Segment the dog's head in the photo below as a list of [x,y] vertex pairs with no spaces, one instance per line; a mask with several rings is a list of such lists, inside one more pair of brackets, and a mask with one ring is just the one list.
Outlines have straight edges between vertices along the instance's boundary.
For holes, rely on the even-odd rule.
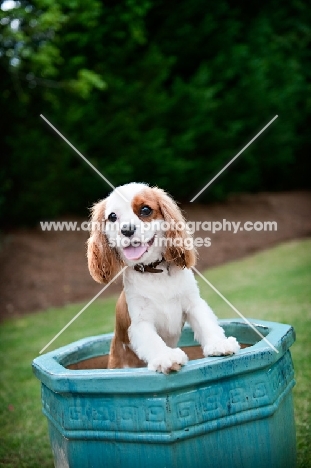
[[181,268],[191,268],[195,263],[195,254],[191,234],[187,231],[185,220],[179,208],[172,198],[164,190],[139,183],[131,183],[117,188],[106,198],[93,206],[91,218],[91,233],[88,243],[88,261],[90,273],[96,281],[107,283],[119,272],[123,265],[132,266],[139,264],[147,265],[161,259],[174,264]]

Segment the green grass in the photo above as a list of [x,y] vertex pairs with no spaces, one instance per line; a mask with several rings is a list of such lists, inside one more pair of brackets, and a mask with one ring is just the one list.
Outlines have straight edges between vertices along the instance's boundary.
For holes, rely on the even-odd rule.
[[[294,362],[297,385],[294,390],[298,456],[298,468],[311,468],[311,394],[310,390],[311,376],[311,348],[309,336],[311,328],[311,240],[290,242],[239,261],[209,270],[205,275],[208,279],[244,316],[292,324],[296,328],[297,340],[291,349]],[[41,313],[31,314],[19,319],[10,320],[1,325],[0,335],[1,371],[1,385],[0,466],[28,468],[53,468],[53,463],[48,438],[46,421],[41,412],[40,384],[32,374],[31,363],[38,353],[68,321],[81,309],[84,304],[76,304],[60,308],[50,309]],[[112,331],[114,324],[114,309],[116,298],[110,298],[104,301],[97,300],[55,341],[48,350],[62,346],[80,338]],[[220,318],[236,317],[235,313],[201,280],[199,282],[202,295]]]

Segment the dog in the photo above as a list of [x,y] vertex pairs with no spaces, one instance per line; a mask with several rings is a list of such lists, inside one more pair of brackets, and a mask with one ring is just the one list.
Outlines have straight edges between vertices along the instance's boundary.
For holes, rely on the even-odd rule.
[[193,328],[195,338],[202,347],[204,356],[230,355],[238,352],[240,347],[235,337],[226,337],[212,310],[201,297],[192,269],[196,261],[196,252],[183,215],[176,203],[164,190],[141,183],[131,183],[117,187],[106,199],[95,204],[91,210],[90,235],[87,244],[88,267],[91,275],[96,282],[108,284],[126,266],[123,275],[124,288],[117,302],[115,331],[111,346],[107,369],[147,366],[149,370],[167,373],[178,370],[187,363],[188,358],[184,351],[176,347],[185,321]]

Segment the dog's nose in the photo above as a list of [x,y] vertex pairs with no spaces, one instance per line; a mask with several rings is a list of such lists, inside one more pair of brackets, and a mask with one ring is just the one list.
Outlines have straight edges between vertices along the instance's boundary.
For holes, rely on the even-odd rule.
[[134,233],[136,229],[135,225],[126,225],[122,227],[121,232],[125,237],[129,237],[133,236]]

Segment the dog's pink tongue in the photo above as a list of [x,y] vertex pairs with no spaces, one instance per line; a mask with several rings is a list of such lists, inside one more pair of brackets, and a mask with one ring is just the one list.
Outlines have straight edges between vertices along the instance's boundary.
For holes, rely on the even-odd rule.
[[123,248],[123,252],[126,258],[130,260],[136,260],[140,258],[146,251],[147,249],[147,245],[143,245],[135,246],[130,245],[130,246]]

